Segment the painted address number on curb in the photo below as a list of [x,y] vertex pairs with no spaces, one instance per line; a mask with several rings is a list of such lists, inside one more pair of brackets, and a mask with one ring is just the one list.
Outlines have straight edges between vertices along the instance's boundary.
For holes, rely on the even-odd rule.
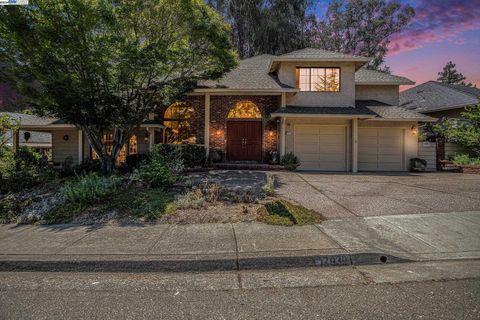
[[325,256],[317,257],[315,260],[315,264],[319,266],[330,266],[345,265],[349,265],[351,264],[350,257],[349,255],[336,255],[332,256]]

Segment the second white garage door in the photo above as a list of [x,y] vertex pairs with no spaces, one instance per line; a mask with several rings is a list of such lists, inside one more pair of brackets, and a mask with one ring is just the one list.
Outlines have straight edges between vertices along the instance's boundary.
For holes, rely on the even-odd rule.
[[403,149],[404,144],[403,133],[403,128],[359,128],[358,135],[358,164],[359,170],[366,171],[403,171]]
[[295,125],[294,132],[294,152],[299,159],[301,164],[299,169],[310,170],[339,171],[346,171],[346,126],[306,125]]

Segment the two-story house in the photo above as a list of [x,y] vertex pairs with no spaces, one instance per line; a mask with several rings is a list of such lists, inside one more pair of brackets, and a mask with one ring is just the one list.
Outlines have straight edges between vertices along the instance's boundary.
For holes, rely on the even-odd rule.
[[[130,141],[123,154],[144,152],[155,143],[191,143],[204,145],[207,151],[219,150],[225,154],[225,161],[237,162],[246,161],[267,162],[270,151],[277,151],[282,155],[291,152],[299,158],[301,165],[299,169],[333,171],[405,171],[409,169],[409,159],[417,157],[418,149],[418,122],[433,121],[431,117],[399,107],[399,86],[414,83],[406,78],[361,68],[371,59],[316,49],[307,48],[279,56],[262,55],[242,60],[239,66],[216,81],[204,81],[181,101],[164,108],[142,126],[139,131]],[[43,129],[51,130],[53,137],[53,161],[60,162],[70,155],[76,163],[92,156],[85,138],[76,128],[68,125],[61,127],[61,121],[52,119],[52,126],[44,122]],[[36,128],[34,123],[30,123],[30,128]]]

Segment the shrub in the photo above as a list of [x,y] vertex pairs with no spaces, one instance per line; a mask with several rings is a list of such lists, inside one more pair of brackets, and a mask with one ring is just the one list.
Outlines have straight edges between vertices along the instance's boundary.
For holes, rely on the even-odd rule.
[[41,154],[28,147],[20,147],[15,154],[11,149],[3,148],[0,152],[0,192],[17,192],[44,182],[55,176],[54,172],[44,165]]
[[192,168],[201,167],[205,166],[207,162],[206,151],[204,147],[199,145],[181,145],[165,144],[155,145],[157,151],[168,161],[171,160],[169,159],[178,161],[180,159],[185,167],[186,168]]
[[216,203],[220,198],[223,188],[221,184],[217,183],[206,183],[202,185],[201,184],[200,188],[207,202],[214,203]]
[[266,195],[269,196],[273,196],[275,192],[275,175],[271,174],[272,173],[267,173],[266,178],[265,184],[261,187],[262,192]]
[[1,199],[0,200],[0,223],[10,223],[14,221],[19,213],[23,209],[24,205],[21,200],[14,196],[15,195],[10,194]]
[[471,157],[470,155],[466,154],[456,154],[453,160],[453,163],[456,165],[480,165],[480,156],[479,158]]
[[178,209],[200,209],[205,207],[206,205],[206,200],[204,196],[204,195],[200,189],[195,189],[193,190],[181,195],[177,195],[175,203]]
[[139,173],[142,180],[148,183],[151,187],[155,188],[160,187],[167,187],[178,181],[179,177],[174,175],[168,165],[165,156],[161,154],[161,150],[159,146],[155,146],[151,153],[149,155],[147,159],[140,167]]
[[325,219],[320,214],[312,210],[296,205],[284,200],[278,200],[266,204],[264,207],[259,208],[258,213],[259,215],[258,220],[265,223],[283,225],[301,225],[319,223]]
[[72,181],[67,182],[62,189],[62,194],[69,203],[85,205],[86,204],[91,204],[114,193],[120,185],[121,179],[116,176],[100,176],[95,173],[90,173]]
[[286,169],[291,171],[296,170],[296,169],[300,164],[300,163],[297,157],[292,153],[287,153],[281,157],[281,165],[285,166]]

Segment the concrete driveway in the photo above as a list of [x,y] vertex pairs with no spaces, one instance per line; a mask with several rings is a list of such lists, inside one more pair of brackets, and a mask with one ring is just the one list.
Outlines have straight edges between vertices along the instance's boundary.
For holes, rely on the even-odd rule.
[[312,172],[278,172],[278,194],[284,198],[292,200],[308,208],[318,211],[328,218],[341,218],[357,216],[368,216],[448,212],[469,211],[480,210],[480,175],[441,172],[437,173],[402,173],[394,174],[384,173],[336,174]]

